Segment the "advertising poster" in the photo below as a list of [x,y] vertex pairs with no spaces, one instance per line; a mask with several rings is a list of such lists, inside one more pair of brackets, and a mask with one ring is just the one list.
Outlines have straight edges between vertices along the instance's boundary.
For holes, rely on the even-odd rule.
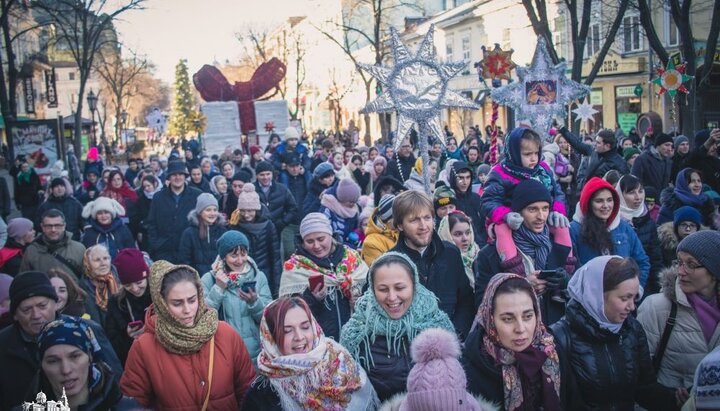
[[57,120],[31,120],[33,121],[9,122],[8,127],[8,131],[13,140],[14,151],[15,155],[25,155],[29,163],[39,175],[45,175],[50,174],[50,168],[58,158],[58,141],[59,135],[58,131]]

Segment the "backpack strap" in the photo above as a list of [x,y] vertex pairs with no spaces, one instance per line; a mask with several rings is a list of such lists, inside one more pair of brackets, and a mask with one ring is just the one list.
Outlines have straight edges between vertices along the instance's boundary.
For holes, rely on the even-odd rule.
[[665,352],[673,329],[676,323],[676,319],[678,307],[676,301],[671,301],[671,308],[669,316],[665,325],[664,330],[659,343],[655,354],[653,358],[653,365],[655,370],[658,371],[660,367]]

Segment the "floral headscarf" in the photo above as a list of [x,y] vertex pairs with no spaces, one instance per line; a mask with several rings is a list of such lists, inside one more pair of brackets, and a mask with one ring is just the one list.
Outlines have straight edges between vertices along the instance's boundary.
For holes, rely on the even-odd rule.
[[95,273],[90,264],[90,254],[91,254],[97,251],[102,251],[109,254],[107,248],[101,245],[96,245],[87,249],[84,254],[83,263],[85,274],[93,284],[95,288],[95,302],[102,311],[107,311],[108,300],[110,296],[118,293],[119,289],[118,284],[112,271],[112,267],[110,264],[110,269],[107,274],[101,275]]
[[[311,350],[307,353],[283,355],[279,347],[280,343],[275,341],[269,329],[266,318],[267,309],[280,300],[266,306],[260,326],[260,332],[262,348],[257,360],[259,373],[265,376],[278,394],[283,410],[295,410],[299,404],[300,409],[318,411],[347,409],[355,393],[368,383],[359,365],[345,348],[333,340],[325,337],[321,328],[312,314],[308,312],[314,336]],[[366,401],[372,401],[373,396],[369,395]]]
[[486,352],[501,366],[504,391],[504,401],[505,409],[509,411],[533,409],[534,404],[526,403],[521,380],[521,370],[523,362],[536,362],[541,361],[542,400],[545,410],[560,409],[560,376],[559,359],[556,350],[553,336],[548,333],[541,319],[541,315],[537,296],[532,292],[533,305],[537,322],[530,347],[519,353],[505,348],[501,345],[493,317],[492,307],[498,287],[505,282],[515,278],[528,281],[517,274],[498,273],[490,280],[477,314],[473,327],[481,326],[486,331],[482,342]]

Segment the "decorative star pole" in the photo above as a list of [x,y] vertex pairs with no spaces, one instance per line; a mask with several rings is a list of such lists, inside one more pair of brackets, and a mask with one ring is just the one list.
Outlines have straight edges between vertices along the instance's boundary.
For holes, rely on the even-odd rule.
[[525,120],[529,122],[534,130],[548,139],[550,138],[548,132],[554,118],[566,118],[566,108],[570,102],[582,98],[590,93],[590,87],[573,81],[565,76],[565,61],[553,66],[545,41],[542,36],[538,36],[536,49],[530,67],[516,67],[519,80],[494,90],[491,93],[493,100],[516,109],[516,121]]
[[571,112],[576,114],[578,119],[585,122],[594,121],[594,115],[598,113],[598,110],[594,109],[592,105],[589,101],[587,97]]
[[423,176],[426,192],[430,193],[429,163],[427,137],[432,134],[444,147],[445,137],[441,121],[441,110],[445,108],[455,108],[478,109],[479,105],[448,88],[448,81],[464,69],[466,62],[454,62],[440,63],[435,58],[433,46],[434,25],[431,25],[414,56],[402,42],[397,31],[391,27],[390,37],[394,63],[393,67],[358,64],[358,68],[366,71],[382,85],[383,93],[365,107],[362,113],[396,111],[398,115],[395,142],[396,152],[414,124],[418,125],[419,147],[423,161]]
[[687,94],[689,92],[684,83],[694,78],[694,77],[685,74],[686,64],[680,64],[675,66],[671,58],[665,68],[660,67],[656,69],[657,77],[650,82],[661,87],[658,96],[661,96],[666,93],[671,97],[672,104],[671,107],[671,117],[673,124],[673,129],[677,130],[676,123],[676,104],[677,93],[683,93]]
[[[485,45],[482,48],[484,57],[477,65],[482,83],[486,83],[481,78],[488,78],[492,80],[492,85],[496,88],[501,86],[501,79],[510,80],[511,71],[517,66],[512,60],[513,49],[505,51],[500,48],[500,45],[496,43],[493,50],[486,49]],[[492,100],[491,129],[491,138],[489,152],[489,161],[491,165],[497,164],[497,141],[498,131],[496,123],[499,116],[499,105],[497,101]]]

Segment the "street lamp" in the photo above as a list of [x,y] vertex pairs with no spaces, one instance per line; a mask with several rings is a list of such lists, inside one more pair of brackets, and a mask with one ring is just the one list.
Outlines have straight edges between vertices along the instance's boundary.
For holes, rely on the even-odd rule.
[[95,127],[95,113],[97,106],[98,97],[91,89],[87,96],[87,100],[88,106],[91,112],[92,120],[92,125],[91,123],[92,130],[93,142],[93,146],[97,146],[97,143]]
[[197,135],[199,146],[200,144],[201,152],[203,147],[202,142],[202,138],[200,133],[201,123],[199,119],[194,119],[193,122]]
[[127,150],[128,141],[127,134],[125,131],[126,124],[128,115],[127,111],[123,110],[120,115],[121,125],[121,133],[125,135],[125,144]]

